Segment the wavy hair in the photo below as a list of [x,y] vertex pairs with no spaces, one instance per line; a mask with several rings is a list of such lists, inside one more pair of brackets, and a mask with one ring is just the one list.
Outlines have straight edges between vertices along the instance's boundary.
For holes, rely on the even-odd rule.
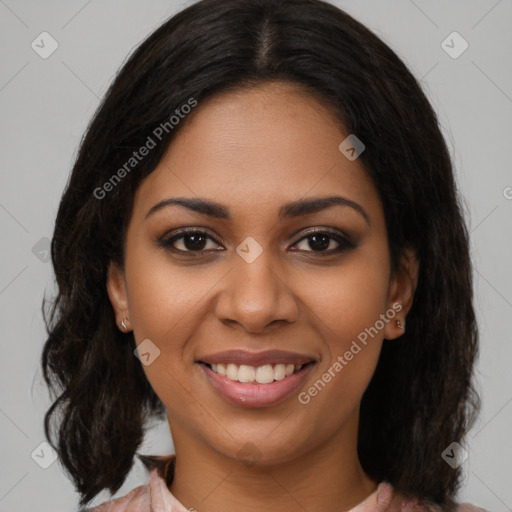
[[51,246],[51,254],[58,290],[46,314],[47,299],[42,300],[47,336],[40,361],[53,401],[44,418],[45,432],[80,495],[80,505],[88,503],[105,488],[115,493],[126,479],[144,435],[148,418],[164,418],[165,408],[150,385],[136,356],[134,335],[119,332],[105,286],[109,262],[123,264],[126,229],[131,215],[134,194],[141,181],[154,170],[173,138],[187,120],[163,132],[158,145],[113,187],[106,197],[100,198],[98,192],[157,128],[192,97],[200,102],[211,96],[275,81],[295,84],[326,105],[349,133],[355,133],[367,147],[359,158],[378,191],[384,211],[392,269],[396,268],[405,246],[415,250],[420,264],[417,288],[407,320],[407,331],[397,340],[384,342],[376,371],[361,401],[358,451],[362,467],[373,480],[390,482],[398,493],[438,504],[451,511],[461,478],[460,468],[451,468],[440,455],[453,441],[461,444],[481,405],[472,381],[473,365],[478,352],[478,332],[473,305],[472,271],[467,230],[456,185],[450,155],[436,115],[420,85],[397,54],[369,29],[335,6],[320,0],[201,0],[168,19],[135,49],[119,70],[87,128],[59,206]]

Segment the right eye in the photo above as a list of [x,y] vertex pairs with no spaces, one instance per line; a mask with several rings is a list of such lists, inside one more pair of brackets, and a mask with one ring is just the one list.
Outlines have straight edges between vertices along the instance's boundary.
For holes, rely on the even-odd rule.
[[[207,232],[194,229],[185,230],[175,234],[172,237],[160,239],[159,243],[161,247],[167,249],[192,256],[196,256],[196,254],[186,254],[189,253],[197,253],[201,254],[203,251],[218,250],[220,249],[213,247],[207,248],[208,240],[215,242],[215,245],[219,245]],[[177,247],[178,244],[181,247]]]

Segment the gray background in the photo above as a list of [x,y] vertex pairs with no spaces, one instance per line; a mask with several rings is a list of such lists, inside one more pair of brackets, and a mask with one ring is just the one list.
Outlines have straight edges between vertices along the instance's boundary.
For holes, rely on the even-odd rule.
[[[43,415],[50,403],[39,368],[40,354],[45,338],[40,306],[44,291],[50,296],[54,290],[51,264],[46,251],[61,194],[74,161],[81,136],[106,89],[129,52],[168,17],[190,2],[156,0],[146,1],[45,1],[0,0],[0,141],[0,224],[2,244],[0,272],[0,304],[2,335],[0,419],[0,512],[37,511],[70,512],[76,509],[77,496],[57,461],[44,470],[41,466],[51,463],[51,451],[44,447]],[[451,149],[469,223],[475,268],[476,306],[481,332],[481,355],[477,365],[477,382],[484,402],[478,423],[468,436],[468,459],[463,463],[465,481],[458,498],[497,512],[512,510],[512,379],[510,370],[511,354],[512,276],[510,260],[512,245],[512,177],[510,159],[512,107],[512,0],[459,1],[393,0],[350,1],[334,2],[383,38],[405,61],[422,83],[438,114]],[[171,453],[172,444],[166,423],[157,423],[145,443],[142,453]],[[30,45],[45,30],[59,43],[56,51],[44,60]],[[456,59],[442,48],[442,43],[453,31],[458,31],[470,47]],[[145,481],[146,473],[137,461],[119,496]],[[462,48],[460,40],[446,40],[455,52]],[[109,497],[106,493],[99,496],[96,504]]]

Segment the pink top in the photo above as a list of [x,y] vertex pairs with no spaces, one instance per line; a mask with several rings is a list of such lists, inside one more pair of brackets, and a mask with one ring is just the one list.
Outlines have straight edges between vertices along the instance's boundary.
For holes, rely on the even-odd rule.
[[[192,508],[188,509],[175,498],[169,490],[169,486],[172,480],[175,466],[175,453],[167,456],[146,456],[142,459],[150,471],[150,483],[135,488],[123,497],[109,501],[91,509],[84,510],[81,512],[190,512],[196,510]],[[430,509],[418,505],[416,501],[406,500],[392,501],[393,488],[388,482],[381,482],[375,491],[348,512],[425,512],[429,510],[441,512],[441,508],[434,506]],[[485,510],[469,504],[462,504],[457,507],[456,512],[485,512]]]

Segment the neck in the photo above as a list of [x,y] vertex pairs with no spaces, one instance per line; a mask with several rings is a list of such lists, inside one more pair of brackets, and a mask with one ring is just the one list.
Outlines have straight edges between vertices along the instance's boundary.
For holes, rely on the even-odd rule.
[[318,512],[338,512],[351,509],[376,490],[377,484],[364,473],[357,456],[357,432],[358,416],[345,424],[343,429],[322,445],[317,445],[308,451],[284,462],[274,463],[265,463],[258,460],[247,462],[221,454],[176,424],[170,426],[175,445],[176,463],[174,478],[170,487],[172,493],[185,507],[202,512],[232,512],[243,510],[247,512],[273,511],[286,512],[301,510],[314,510]]

